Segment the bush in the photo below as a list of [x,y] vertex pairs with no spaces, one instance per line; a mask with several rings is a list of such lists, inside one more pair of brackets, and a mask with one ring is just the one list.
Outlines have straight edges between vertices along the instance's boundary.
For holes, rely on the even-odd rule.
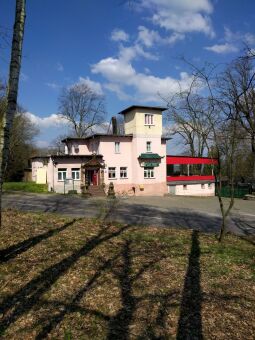
[[38,193],[47,193],[48,191],[47,184],[38,184],[34,182],[5,182],[3,185],[3,190],[6,191],[20,191]]

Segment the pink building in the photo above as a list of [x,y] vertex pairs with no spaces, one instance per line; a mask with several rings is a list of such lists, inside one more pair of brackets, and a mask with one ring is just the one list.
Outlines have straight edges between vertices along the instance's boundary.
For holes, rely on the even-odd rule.
[[[49,191],[61,193],[65,193],[71,190],[75,190],[79,193],[87,190],[92,194],[102,194],[107,191],[111,181],[114,185],[114,189],[117,194],[131,195],[157,195],[161,196],[171,192],[173,183],[169,183],[167,179],[167,166],[166,143],[167,139],[162,136],[162,113],[165,109],[164,107],[132,106],[120,112],[124,118],[124,129],[125,133],[123,135],[113,134],[97,134],[84,138],[67,138],[63,140],[65,147],[65,154],[61,155],[53,155],[46,157],[34,157],[32,160],[32,179],[38,183],[43,183],[47,182]],[[211,186],[209,190],[202,191],[203,195],[212,195]]]

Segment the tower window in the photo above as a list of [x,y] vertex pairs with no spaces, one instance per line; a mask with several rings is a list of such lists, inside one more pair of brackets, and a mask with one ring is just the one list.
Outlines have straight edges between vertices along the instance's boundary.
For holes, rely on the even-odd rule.
[[153,115],[151,114],[145,114],[145,125],[153,125],[154,123]]
[[148,141],[146,143],[146,150],[147,152],[151,152],[151,143],[152,142]]
[[115,142],[115,153],[120,153],[120,142]]

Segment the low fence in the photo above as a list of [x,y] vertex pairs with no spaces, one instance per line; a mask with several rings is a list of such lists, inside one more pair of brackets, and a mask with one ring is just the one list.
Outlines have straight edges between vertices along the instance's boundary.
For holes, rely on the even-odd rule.
[[[246,195],[250,193],[251,189],[248,187],[234,187],[234,197],[237,198],[242,198]],[[220,192],[222,197],[231,197],[231,187],[227,186],[223,186],[225,187],[222,187]]]

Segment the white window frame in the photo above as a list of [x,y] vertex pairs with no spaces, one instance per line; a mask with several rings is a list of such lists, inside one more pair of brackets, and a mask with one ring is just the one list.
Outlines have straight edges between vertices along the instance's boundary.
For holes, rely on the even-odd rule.
[[[65,181],[67,177],[67,168],[58,168],[58,181],[61,182]],[[59,178],[59,176],[60,174],[61,175],[60,177],[62,178]],[[65,173],[65,177],[64,175]]]
[[80,168],[73,168],[71,169],[72,179],[75,180],[80,180]]
[[115,142],[115,153],[118,153],[116,154],[120,153],[120,142]]
[[127,176],[128,172],[128,168],[126,167],[120,167],[120,177],[121,179],[125,179],[128,178],[128,174]]
[[147,179],[151,179],[155,178],[154,169],[153,167],[144,167],[144,178]]
[[145,125],[148,126],[154,125],[154,115],[152,114],[145,114]]
[[151,153],[149,152],[153,152],[151,150],[151,145],[152,145],[151,141],[147,141],[146,144],[146,152]]
[[[112,179],[110,180],[115,179],[116,179],[116,167],[108,167],[108,179]],[[114,175],[113,177],[111,176]]]

